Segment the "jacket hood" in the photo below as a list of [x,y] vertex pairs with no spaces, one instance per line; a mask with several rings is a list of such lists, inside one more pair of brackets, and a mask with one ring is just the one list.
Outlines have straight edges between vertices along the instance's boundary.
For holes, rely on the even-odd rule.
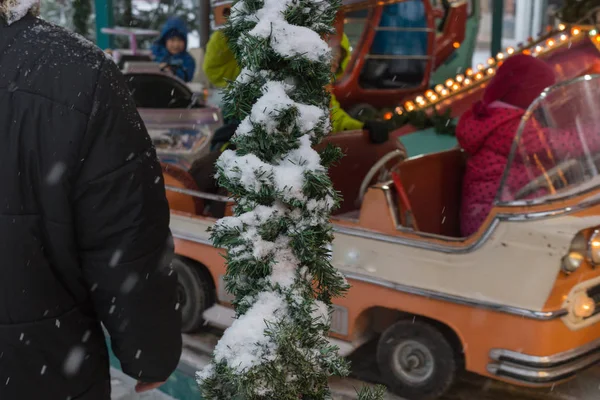
[[185,44],[187,50],[187,40],[188,32],[185,21],[178,17],[170,17],[167,21],[163,27],[158,41],[163,45],[165,45],[165,38],[169,32],[174,30],[182,36],[184,37]]
[[[456,129],[456,136],[461,147],[470,155],[476,154],[491,134],[495,131],[502,125],[512,121],[517,127],[525,110],[515,108],[495,107],[490,107],[488,115],[481,117],[476,116],[472,109],[468,110],[461,116]],[[511,133],[514,137],[516,131]]]
[[37,16],[39,13],[40,0],[4,0],[0,2],[0,19],[6,21],[9,25],[21,19],[29,13],[31,13]]

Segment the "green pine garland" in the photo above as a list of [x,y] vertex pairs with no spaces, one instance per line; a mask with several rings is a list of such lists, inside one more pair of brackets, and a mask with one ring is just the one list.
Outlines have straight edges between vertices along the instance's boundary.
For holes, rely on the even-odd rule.
[[87,37],[89,32],[88,29],[88,22],[92,11],[92,7],[91,0],[75,0],[73,4],[74,9],[73,18],[73,24],[76,32],[85,37]]
[[[326,169],[341,158],[341,151],[331,145],[319,154],[311,148],[330,132],[330,95],[325,88],[333,77],[330,69],[331,53],[322,37],[333,32],[332,25],[341,0],[240,0],[235,3],[225,30],[230,46],[243,70],[238,79],[227,88],[225,113],[243,122],[232,140],[237,149],[225,151],[217,163],[217,180],[235,199],[234,216],[218,221],[212,231],[213,245],[227,250],[226,289],[235,296],[236,321],[224,334],[213,355],[213,362],[198,375],[203,397],[208,400],[236,399],[241,400],[318,400],[331,398],[328,377],[348,375],[349,364],[337,354],[337,348],[328,342],[332,299],[344,294],[349,287],[341,274],[330,263],[330,247],[333,237],[329,216],[340,200]],[[381,399],[382,388],[362,392],[365,399]]]
[[401,115],[395,114],[390,121],[394,128],[392,129],[398,129],[408,124],[412,125],[419,130],[434,128],[435,132],[439,134],[446,135],[455,136],[456,124],[451,115],[451,110],[449,107],[445,112],[441,114],[434,108],[432,115],[428,115],[424,110],[417,110],[410,112],[405,112]]
[[[583,19],[587,19],[595,17],[591,15],[590,16],[590,12],[595,9],[600,7],[600,0],[566,0],[564,5],[557,14],[558,18],[563,22],[568,23],[579,23]],[[588,23],[591,21],[584,21],[584,23]]]

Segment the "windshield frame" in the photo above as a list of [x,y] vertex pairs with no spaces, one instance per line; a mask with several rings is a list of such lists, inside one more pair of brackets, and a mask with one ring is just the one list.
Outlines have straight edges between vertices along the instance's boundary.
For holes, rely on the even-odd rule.
[[518,151],[520,139],[526,126],[537,107],[549,94],[559,89],[584,81],[600,80],[600,74],[587,74],[582,76],[561,82],[548,87],[538,96],[525,112],[522,117],[517,130],[511,148],[493,204],[494,206],[509,207],[533,206],[563,201],[588,193],[600,187],[600,183],[589,187],[583,183],[578,184],[579,187],[586,187],[579,190],[567,190],[562,194],[557,194],[549,198],[545,196],[538,198],[526,200],[521,200],[501,201],[501,194],[509,175],[511,166]]

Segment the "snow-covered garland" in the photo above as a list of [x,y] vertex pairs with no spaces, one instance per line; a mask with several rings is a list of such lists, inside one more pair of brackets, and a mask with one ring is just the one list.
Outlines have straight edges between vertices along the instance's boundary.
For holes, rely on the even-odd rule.
[[237,318],[215,348],[213,363],[197,375],[205,399],[267,399],[288,400],[329,398],[328,378],[332,375],[346,375],[349,367],[326,338],[330,327],[331,299],[344,293],[348,286],[342,275],[330,265],[329,249],[333,235],[328,217],[339,200],[327,174],[327,167],[340,158],[340,149],[328,148],[319,154],[312,147],[330,132],[329,94],[325,88],[331,81],[331,51],[322,37],[330,32],[339,4],[338,0],[241,0],[234,5],[225,32],[243,70],[237,80],[230,85],[226,97],[226,112],[242,121],[233,140],[237,150],[224,152],[217,164],[217,179],[236,199],[235,216],[219,220],[213,230],[214,245],[228,250],[226,284],[229,291],[234,294]]

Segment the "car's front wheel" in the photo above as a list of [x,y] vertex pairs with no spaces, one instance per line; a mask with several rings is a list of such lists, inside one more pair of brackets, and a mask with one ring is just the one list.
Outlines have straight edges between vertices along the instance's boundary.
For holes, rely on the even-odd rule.
[[214,304],[214,287],[209,274],[201,267],[179,258],[174,258],[171,264],[172,268],[177,272],[178,279],[177,296],[178,305],[181,309],[182,315],[182,333],[191,333],[196,331],[204,325],[203,312]]
[[453,347],[443,334],[434,326],[426,322],[411,319],[397,322],[385,331],[379,340],[377,352],[377,359],[379,368],[389,388],[395,393],[405,398],[413,400],[430,400],[439,398],[449,389],[454,381],[457,370],[457,362]]

